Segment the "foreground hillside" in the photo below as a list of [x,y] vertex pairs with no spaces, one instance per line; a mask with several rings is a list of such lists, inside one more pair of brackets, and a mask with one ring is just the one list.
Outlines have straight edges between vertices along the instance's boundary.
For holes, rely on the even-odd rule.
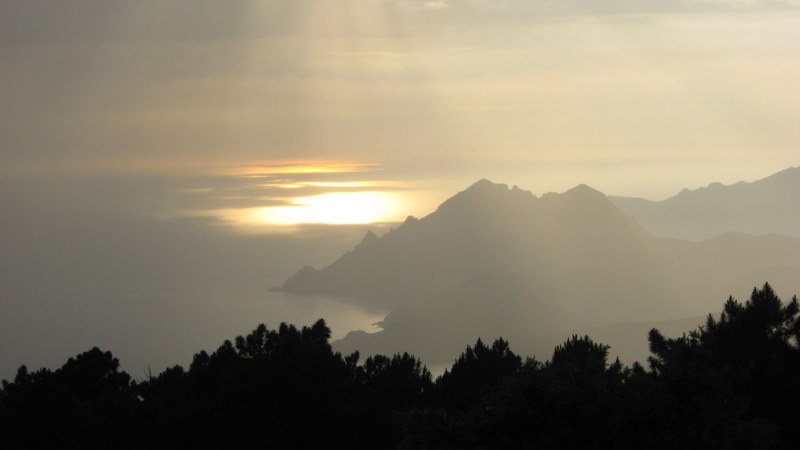
[[[680,320],[700,316],[715,306],[708,301],[771,280],[782,291],[800,291],[800,239],[773,235],[759,237],[733,232],[701,243],[653,237],[600,192],[582,185],[563,193],[537,197],[526,191],[482,180],[442,203],[435,212],[421,219],[410,218],[398,228],[380,237],[370,233],[352,250],[324,269],[305,268],[283,284],[284,291],[346,295],[363,306],[391,311],[381,323],[383,330],[377,333],[353,332],[335,346],[345,353],[358,349],[370,354],[410,351],[435,365],[447,362],[460,350],[465,338],[503,334],[523,346],[524,351],[542,356],[535,337],[570,334],[580,330],[622,323],[641,323],[635,334],[619,341],[640,341],[648,326],[659,326],[664,320]],[[640,357],[646,348],[622,356],[629,362]]]
[[647,368],[636,364],[629,368],[608,359],[608,347],[587,337],[573,336],[555,348],[547,362],[519,357],[505,339],[474,342],[436,381],[418,359],[406,353],[368,358],[360,365],[358,352],[347,356],[333,352],[328,342],[330,331],[322,320],[302,330],[283,323],[276,331],[259,325],[251,334],[228,341],[211,353],[199,352],[188,369],[177,366],[142,381],[132,381],[112,355],[95,348],[68,360],[60,369],[29,372],[23,365],[13,382],[4,381],[0,393],[0,443],[5,448],[48,448],[69,444],[83,448],[307,448],[322,446],[354,448],[537,448],[563,449],[608,448],[622,449],[729,448],[754,449],[795,449],[795,411],[800,395],[797,379],[800,374],[798,299],[783,305],[768,284],[743,303],[729,299],[718,319],[709,316],[704,326],[678,339],[667,339],[657,329],[649,332],[650,360]]

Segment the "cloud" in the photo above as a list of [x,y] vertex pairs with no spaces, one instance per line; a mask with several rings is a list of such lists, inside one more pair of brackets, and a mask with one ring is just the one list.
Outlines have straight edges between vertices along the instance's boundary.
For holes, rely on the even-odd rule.
[[465,23],[539,19],[543,17],[643,13],[658,13],[755,10],[797,8],[797,0],[559,0],[358,0],[227,0],[141,0],[134,2],[111,0],[1,0],[0,5],[0,44],[114,40],[185,41],[235,39],[271,36],[307,36],[322,31],[329,34],[330,28],[314,27],[313,19],[325,16],[351,22],[359,15],[358,9],[375,9],[408,21],[405,26],[412,26],[416,20],[432,20],[440,25],[457,25],[461,20]]

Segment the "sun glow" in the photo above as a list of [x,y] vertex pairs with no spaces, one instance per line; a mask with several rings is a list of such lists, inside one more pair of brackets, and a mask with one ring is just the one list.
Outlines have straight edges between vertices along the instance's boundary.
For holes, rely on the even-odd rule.
[[257,177],[268,175],[285,174],[321,174],[344,173],[344,172],[353,173],[369,170],[372,166],[364,163],[309,160],[276,160],[270,161],[258,162],[243,166],[234,167],[223,169],[218,171],[218,175],[225,175]]
[[285,189],[295,189],[307,187],[339,188],[361,188],[375,186],[377,183],[369,181],[357,181],[355,182],[307,182],[285,183],[267,183],[260,185],[264,187],[275,187]]
[[213,217],[216,223],[224,224],[246,233],[259,233],[292,232],[310,224],[334,225],[385,224],[400,222],[408,216],[427,211],[428,204],[420,199],[420,188],[412,181],[380,177],[384,174],[382,165],[360,162],[285,160],[255,162],[241,166],[226,175],[216,174],[221,179],[218,187],[207,201],[214,203],[216,207],[181,212],[180,215]]
[[256,214],[259,221],[263,223],[281,225],[288,225],[306,223],[346,224],[357,224],[383,222],[397,219],[397,212],[394,206],[395,202],[391,194],[380,192],[333,192],[315,196],[296,198],[291,201],[295,205],[274,207],[258,208]]

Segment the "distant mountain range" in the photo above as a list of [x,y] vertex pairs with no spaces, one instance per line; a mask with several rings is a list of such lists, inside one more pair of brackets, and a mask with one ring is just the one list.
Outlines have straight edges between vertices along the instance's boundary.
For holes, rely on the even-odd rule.
[[[448,363],[479,335],[486,340],[501,336],[522,347],[515,351],[537,353],[549,335],[566,338],[570,333],[588,329],[606,330],[608,336],[618,336],[602,327],[625,322],[635,342],[646,342],[645,335],[650,326],[667,320],[688,319],[681,323],[700,323],[707,312],[718,311],[730,293],[745,298],[751,289],[768,281],[780,292],[800,292],[800,239],[776,235],[756,236],[731,232],[703,242],[654,237],[640,225],[640,219],[622,210],[603,194],[583,184],[564,193],[536,197],[532,193],[483,179],[441,204],[435,212],[421,219],[409,217],[402,225],[381,237],[369,232],[359,245],[329,266],[319,270],[307,266],[283,284],[282,290],[299,293],[345,295],[364,306],[391,311],[381,323],[383,330],[377,333],[352,332],[335,345],[343,351],[360,350],[366,354],[408,351],[433,364]],[[623,354],[623,358],[642,358],[643,348]],[[623,334],[614,338],[624,346]]]
[[773,233],[800,238],[800,167],[786,169],[763,179],[749,183],[743,181],[728,186],[717,183],[694,190],[685,189],[675,196],[662,201],[651,201],[639,198],[619,197],[608,197],[616,206],[634,218],[638,224],[656,236],[673,237],[692,240],[708,239],[726,232],[742,232],[758,235]]

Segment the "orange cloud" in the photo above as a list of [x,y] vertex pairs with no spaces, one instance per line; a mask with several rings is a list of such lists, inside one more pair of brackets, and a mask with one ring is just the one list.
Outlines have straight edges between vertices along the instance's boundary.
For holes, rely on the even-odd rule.
[[376,168],[374,164],[355,162],[327,161],[315,160],[274,160],[270,161],[256,162],[251,164],[223,169],[219,173],[220,175],[237,176],[255,176],[281,174],[299,174],[361,172]]

